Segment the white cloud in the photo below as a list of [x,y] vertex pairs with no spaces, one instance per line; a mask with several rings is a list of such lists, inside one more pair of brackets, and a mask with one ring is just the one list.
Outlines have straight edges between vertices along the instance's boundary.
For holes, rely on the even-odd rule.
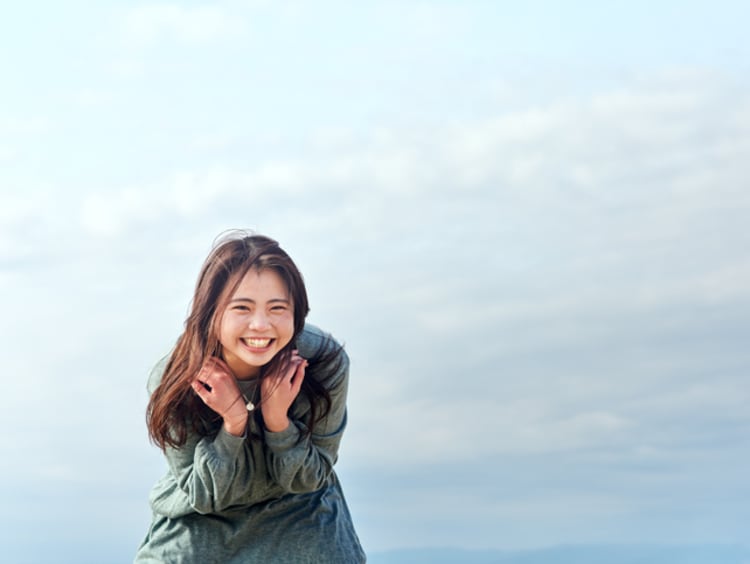
[[[426,135],[381,127],[368,137],[354,138],[345,131],[324,129],[310,140],[317,148],[312,156],[280,158],[252,167],[225,166],[181,171],[145,186],[127,188],[147,194],[157,213],[168,213],[175,206],[208,212],[223,198],[238,198],[241,205],[273,200],[272,194],[294,197],[296,201],[335,200],[337,208],[349,208],[365,223],[380,218],[382,213],[401,217],[413,212],[435,214],[441,204],[484,214],[482,220],[494,213],[501,229],[530,238],[537,222],[564,243],[584,245],[585,256],[608,247],[613,252],[664,236],[674,240],[685,236],[684,225],[696,216],[725,208],[727,198],[748,200],[739,181],[745,165],[739,157],[750,142],[746,104],[720,90],[692,92],[683,82],[654,91],[641,84],[582,99],[495,116],[458,126],[436,126]],[[139,217],[136,207],[113,205],[113,212],[125,226],[130,212]],[[230,138],[217,132],[214,139]],[[701,130],[710,134],[709,138],[700,137]],[[596,239],[589,236],[592,229],[597,230]]]
[[[45,397],[72,400],[80,392],[93,389],[100,397],[125,397],[125,386],[141,386],[148,366],[172,342],[188,302],[194,276],[215,234],[228,227],[253,227],[278,238],[300,262],[313,298],[313,319],[345,340],[353,359],[350,427],[345,443],[345,463],[359,474],[396,468],[405,473],[438,474],[452,464],[507,460],[507,472],[529,472],[528,457],[546,461],[558,456],[569,464],[550,500],[539,500],[528,487],[511,506],[530,519],[561,510],[554,503],[578,499],[590,460],[611,473],[599,485],[622,478],[626,494],[594,494],[576,514],[608,515],[649,506],[649,487],[691,460],[728,459],[747,423],[742,367],[748,360],[737,343],[750,295],[746,221],[750,203],[745,187],[750,131],[748,103],[730,87],[693,88],[681,81],[624,85],[605,93],[443,126],[422,133],[386,126],[364,134],[330,127],[301,142],[306,150],[253,164],[205,157],[191,145],[196,162],[145,180],[73,197],[58,212],[55,198],[11,198],[0,212],[0,251],[8,258],[24,225],[57,226],[64,236],[49,242],[65,258],[40,272],[61,283],[24,289],[56,304],[46,314],[54,320],[77,318],[80,325],[58,336],[40,361],[63,365],[70,375],[64,389],[48,385]],[[95,369],[72,370],[84,356],[90,366],[105,360],[122,346],[138,361],[123,359],[121,377],[101,382]],[[15,300],[6,310],[26,321],[3,324],[5,335],[30,334],[36,323]],[[112,406],[123,432],[132,433],[138,396],[132,393],[127,416]],[[204,145],[231,140],[231,151],[242,150],[243,138],[217,132]],[[505,518],[497,495],[476,511]],[[489,471],[476,479],[476,488],[497,487]],[[17,350],[24,358],[35,351],[32,339]],[[26,379],[14,388],[24,394],[37,384]],[[6,279],[7,295],[27,296]],[[63,480],[66,467],[58,466],[49,475]],[[54,301],[53,291],[62,291],[65,301]],[[10,363],[15,370],[24,366],[20,357]],[[425,500],[436,492],[425,486]]]
[[81,220],[83,227],[93,235],[113,236],[122,233],[126,226],[126,222],[135,222],[146,219],[151,214],[155,215],[156,207],[146,191],[135,190],[124,190],[113,196],[97,194],[92,194],[83,201],[81,208]]
[[203,6],[187,7],[177,4],[158,3],[139,6],[130,11],[126,16],[124,24],[124,35],[129,44],[139,47],[146,47],[164,38],[187,44],[202,44],[218,39],[236,36],[243,31],[244,25],[240,16],[228,13],[218,6],[208,4]]
[[396,460],[409,467],[423,467],[444,462],[448,452],[451,460],[464,460],[468,464],[481,463],[481,459],[498,455],[553,453],[586,449],[618,449],[632,440],[631,433],[637,429],[634,422],[622,415],[587,406],[580,411],[561,412],[553,397],[501,398],[496,390],[488,389],[484,397],[476,395],[469,398],[459,392],[446,390],[444,394],[427,394],[422,398],[394,395],[383,397],[367,392],[368,407],[356,402],[359,411],[355,411],[357,432],[378,428],[378,433],[363,441],[348,440],[347,455],[356,457],[359,464],[372,468],[387,466]]

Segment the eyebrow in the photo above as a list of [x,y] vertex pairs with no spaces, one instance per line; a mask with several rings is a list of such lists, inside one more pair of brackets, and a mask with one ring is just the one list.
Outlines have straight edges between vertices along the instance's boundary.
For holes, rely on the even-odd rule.
[[[256,303],[255,300],[249,298],[243,297],[233,298],[228,303],[241,302],[248,302],[254,304]],[[289,304],[290,300],[282,298],[272,298],[266,303],[282,303]]]

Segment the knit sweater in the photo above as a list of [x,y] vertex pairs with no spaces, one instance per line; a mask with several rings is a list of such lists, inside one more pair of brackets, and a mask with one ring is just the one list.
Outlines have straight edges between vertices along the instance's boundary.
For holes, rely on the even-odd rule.
[[[214,437],[190,436],[181,448],[168,447],[165,453],[169,469],[153,488],[149,499],[153,514],[152,524],[135,557],[135,563],[205,564],[262,563],[357,564],[366,560],[355,531],[340,483],[333,469],[346,423],[346,401],[349,367],[348,356],[340,349],[338,369],[320,380],[331,396],[331,409],[327,416],[316,424],[312,435],[306,435],[305,419],[310,407],[308,400],[300,394],[289,410],[290,426],[277,434],[269,431],[250,416],[246,436],[238,437],[220,429]],[[308,324],[295,342],[301,356],[310,359],[324,347],[338,346],[318,328]],[[149,391],[153,392],[162,377],[166,364],[164,360],[154,370],[149,380]],[[257,397],[256,381],[238,381],[241,391],[249,398]]]

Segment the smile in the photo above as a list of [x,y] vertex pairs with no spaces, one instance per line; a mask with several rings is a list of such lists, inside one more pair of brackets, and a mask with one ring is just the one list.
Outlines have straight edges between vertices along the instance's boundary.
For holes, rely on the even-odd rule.
[[241,340],[249,347],[261,349],[266,348],[271,344],[272,339],[268,338],[245,338]]

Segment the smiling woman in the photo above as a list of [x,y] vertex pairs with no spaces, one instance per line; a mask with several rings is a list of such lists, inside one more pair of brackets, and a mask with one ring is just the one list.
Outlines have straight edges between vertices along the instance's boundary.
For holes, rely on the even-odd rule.
[[137,554],[134,562],[204,563],[293,562],[355,563],[365,561],[334,467],[345,424],[349,361],[341,346],[320,330],[304,322],[309,309],[303,278],[292,261],[276,242],[260,235],[231,234],[217,245],[204,264],[195,291],[191,313],[172,353],[154,369],[149,382],[151,397],[146,414],[150,436],[166,455],[169,471],[155,486],[149,498],[154,515],[150,529]]

